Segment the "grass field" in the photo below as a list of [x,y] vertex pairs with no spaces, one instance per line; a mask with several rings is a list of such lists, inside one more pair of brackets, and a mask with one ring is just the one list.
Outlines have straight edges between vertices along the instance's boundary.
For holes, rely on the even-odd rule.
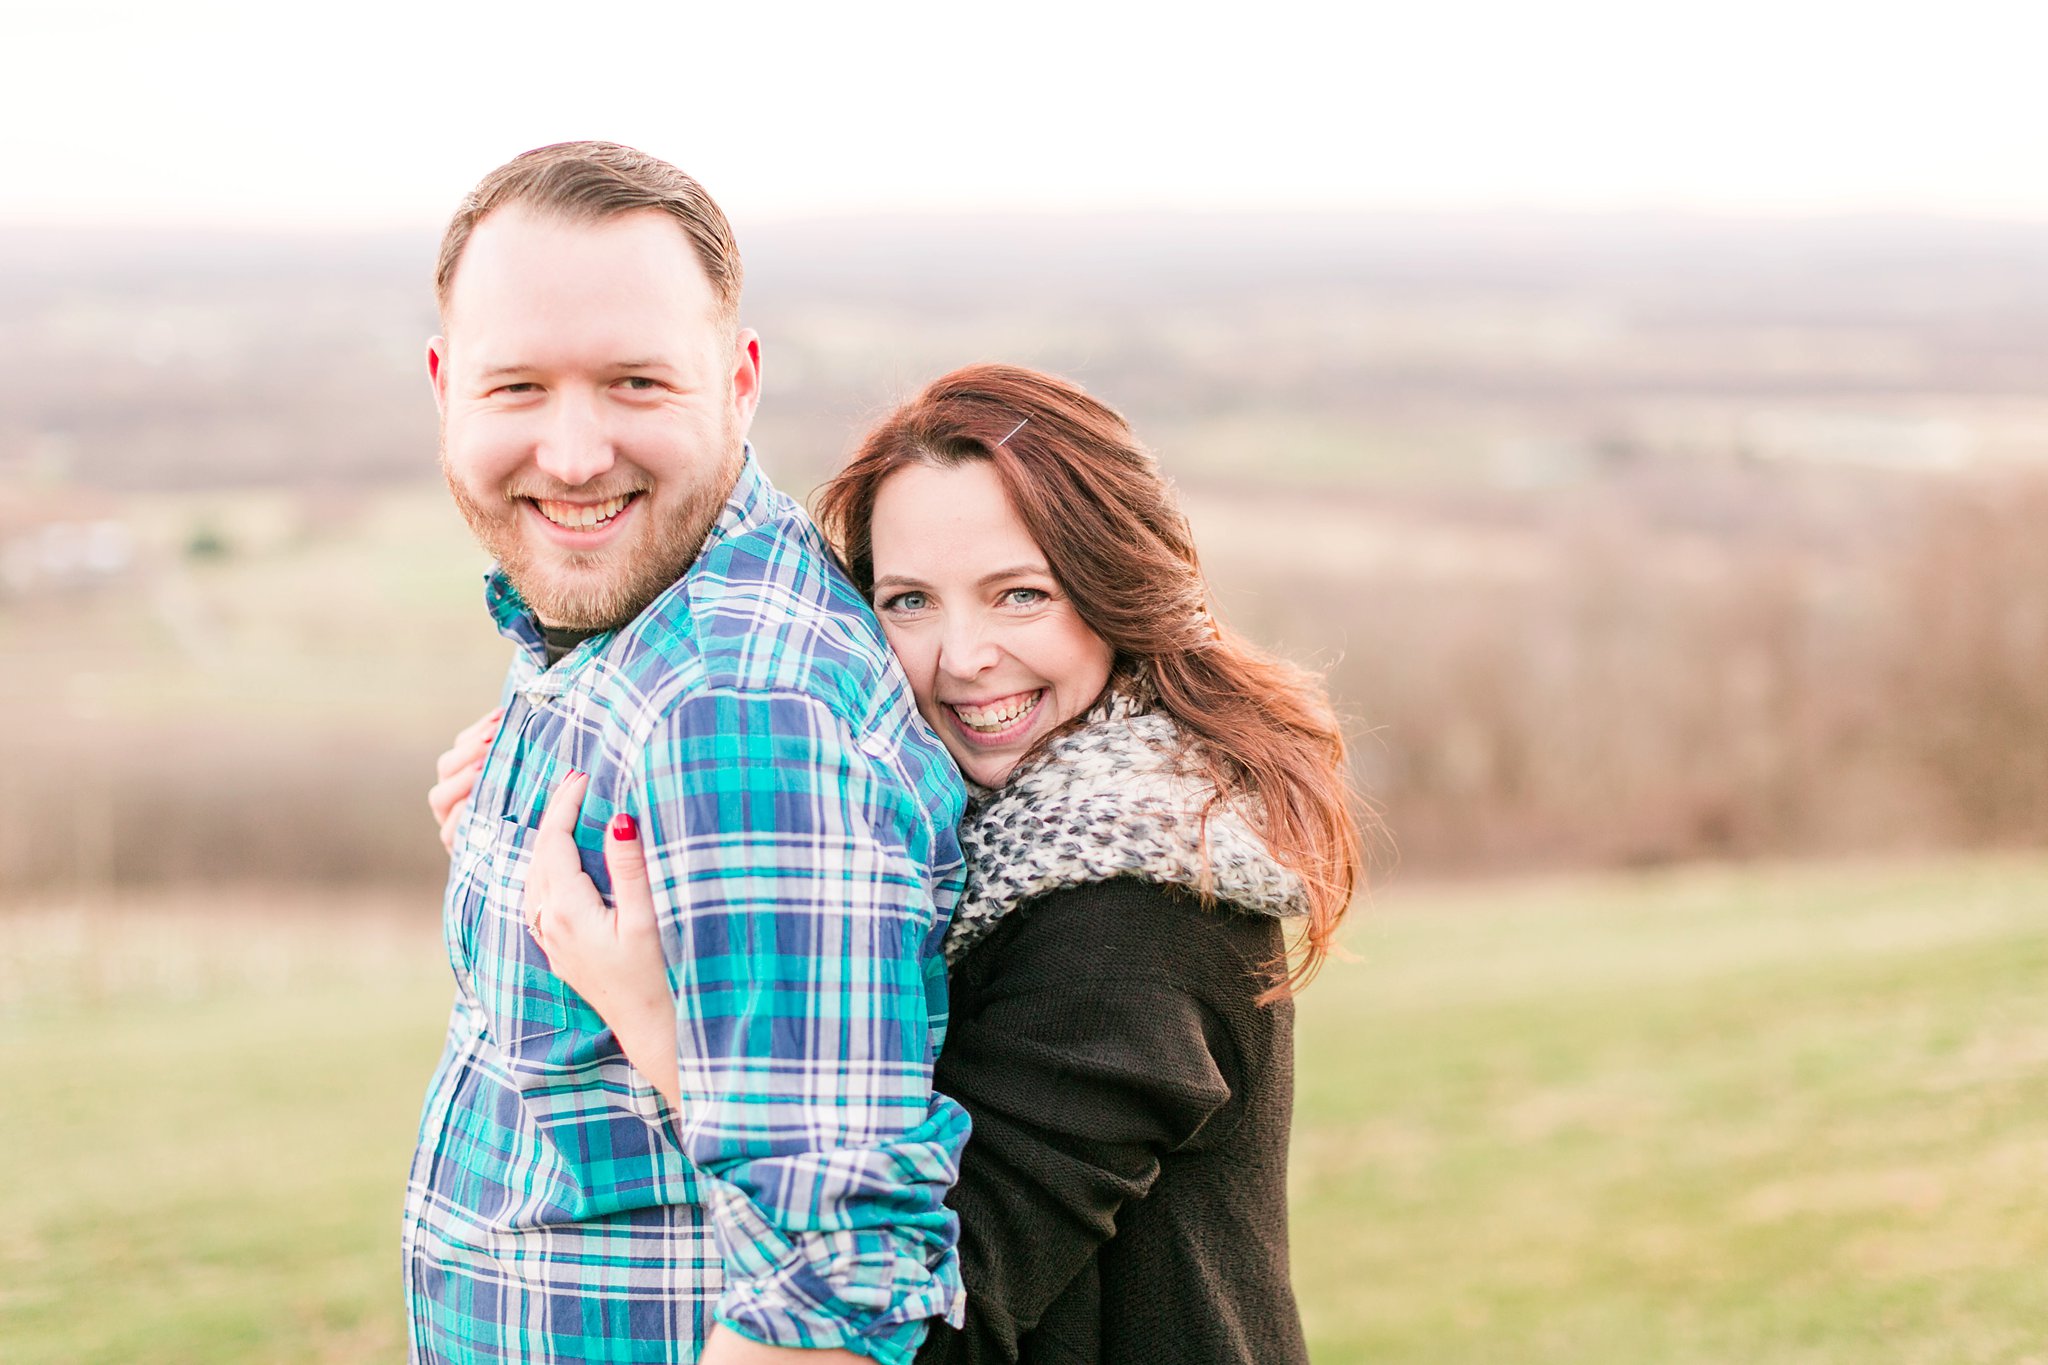
[[[1293,1259],[1317,1362],[1835,1363],[2048,1361],[2048,1220],[2041,1213],[2048,1161],[2048,860],[2011,858],[1879,866],[1691,871],[1645,877],[1392,891],[1349,934],[1357,960],[1333,966],[1302,1003]],[[246,893],[223,900],[31,908],[0,916],[0,1083],[8,1097],[0,1214],[0,1357],[13,1365],[210,1361],[384,1361],[402,1358],[395,1246],[399,1193],[420,1091],[436,1052],[447,991],[427,912],[367,898],[296,903]]]

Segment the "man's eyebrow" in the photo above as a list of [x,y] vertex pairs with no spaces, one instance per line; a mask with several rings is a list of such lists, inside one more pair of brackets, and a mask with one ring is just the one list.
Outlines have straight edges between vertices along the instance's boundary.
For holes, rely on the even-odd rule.
[[[520,362],[516,363],[503,363],[489,366],[480,371],[480,378],[488,380],[513,375],[533,372],[541,367],[531,363]],[[657,359],[626,359],[613,362],[609,368],[619,371],[669,370],[673,368],[668,362]]]

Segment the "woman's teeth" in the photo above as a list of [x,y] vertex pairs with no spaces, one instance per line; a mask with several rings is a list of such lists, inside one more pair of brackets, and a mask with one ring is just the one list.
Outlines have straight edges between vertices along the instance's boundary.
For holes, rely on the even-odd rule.
[[587,529],[607,522],[627,505],[634,495],[628,494],[595,504],[583,505],[559,501],[535,499],[535,505],[545,518],[559,526],[569,529]]
[[992,733],[1002,730],[1030,711],[1037,703],[1042,693],[1042,689],[979,705],[955,705],[951,708],[967,728],[982,733]]

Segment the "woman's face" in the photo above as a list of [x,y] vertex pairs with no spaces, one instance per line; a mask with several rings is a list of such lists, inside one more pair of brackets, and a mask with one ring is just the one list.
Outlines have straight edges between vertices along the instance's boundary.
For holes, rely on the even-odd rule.
[[1084,623],[1065,596],[1039,548],[1015,513],[991,464],[973,459],[948,468],[911,464],[888,476],[877,493],[872,520],[875,606],[892,647],[907,674],[921,712],[970,780],[986,787],[1000,786],[1037,738],[1094,705],[1108,681],[1114,651]]

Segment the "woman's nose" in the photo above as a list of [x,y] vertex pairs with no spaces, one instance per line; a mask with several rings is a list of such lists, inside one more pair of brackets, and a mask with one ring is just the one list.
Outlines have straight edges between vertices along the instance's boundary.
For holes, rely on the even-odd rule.
[[977,618],[948,623],[941,641],[940,667],[951,676],[962,679],[972,679],[992,666],[1001,652],[990,633]]

